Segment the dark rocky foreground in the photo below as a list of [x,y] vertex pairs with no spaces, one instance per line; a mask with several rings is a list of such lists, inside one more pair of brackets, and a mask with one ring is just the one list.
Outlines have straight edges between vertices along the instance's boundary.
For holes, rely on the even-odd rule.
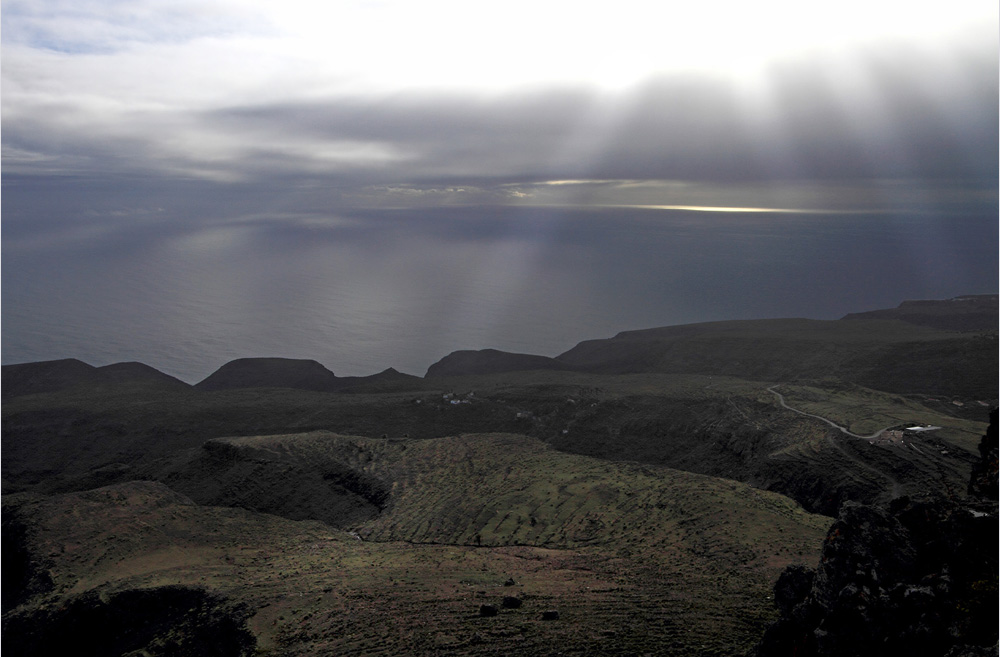
[[31,610],[5,617],[3,636],[6,648],[15,655],[77,655],[82,657],[120,655],[195,657],[240,657],[253,654],[257,644],[244,623],[251,612],[246,606],[231,603],[219,595],[197,588],[176,585],[107,593],[89,591],[54,609]]
[[[997,465],[997,413],[995,409],[981,449],[983,460],[974,471],[969,489],[981,494],[978,500],[962,503],[941,499],[918,501],[905,497],[894,500],[887,508],[850,503],[845,504],[827,536],[818,568],[788,567],[775,584],[775,601],[782,617],[767,630],[753,657],[862,657],[884,655],[971,657],[997,655],[998,627],[998,533],[996,473]],[[993,472],[991,486],[982,486],[983,473]]]

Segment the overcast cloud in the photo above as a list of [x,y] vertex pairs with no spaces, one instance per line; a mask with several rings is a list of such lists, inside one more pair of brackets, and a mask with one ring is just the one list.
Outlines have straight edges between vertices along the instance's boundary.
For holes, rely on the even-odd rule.
[[544,4],[530,12],[517,4],[472,12],[454,3],[331,3],[325,11],[292,3],[216,2],[81,2],[8,0],[3,10],[3,140],[5,173],[114,175],[126,172],[238,182],[302,176],[383,184],[476,179],[483,184],[574,178],[744,181],[749,180],[894,178],[996,179],[997,101],[996,3],[897,5],[895,13],[847,4],[812,14],[787,3],[765,4],[751,15],[726,2],[694,14],[646,3],[616,4],[616,11],[575,10],[569,3]]

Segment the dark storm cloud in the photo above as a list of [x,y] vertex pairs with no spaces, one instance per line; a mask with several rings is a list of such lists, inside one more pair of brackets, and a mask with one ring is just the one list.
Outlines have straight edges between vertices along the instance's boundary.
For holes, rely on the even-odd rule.
[[[208,130],[236,130],[269,138],[294,134],[296,138],[315,145],[352,141],[389,144],[401,155],[398,159],[385,162],[379,167],[341,171],[337,175],[397,181],[482,177],[492,179],[546,175],[552,167],[552,160],[562,144],[571,138],[575,125],[601,101],[598,97],[582,92],[552,90],[530,95],[497,98],[489,101],[460,96],[436,97],[417,95],[380,99],[349,98],[331,102],[227,109],[201,116]],[[296,171],[293,159],[287,162],[290,171]]]

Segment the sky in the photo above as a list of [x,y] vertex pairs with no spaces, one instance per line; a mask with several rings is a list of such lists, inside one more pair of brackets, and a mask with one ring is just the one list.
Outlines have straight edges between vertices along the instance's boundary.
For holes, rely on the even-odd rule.
[[[66,280],[87,280],[89,288],[113,289],[116,277],[139,280],[151,275],[141,262],[93,267],[156,244],[162,281],[207,248],[241,265],[212,274],[222,304],[236,293],[217,281],[262,276],[246,259],[269,259],[289,242],[311,248],[333,233],[342,260],[380,242],[379,259],[396,273],[370,296],[371,306],[414,276],[436,279],[435,261],[467,280],[508,280],[540,260],[569,258],[580,211],[638,237],[647,222],[716,214],[729,218],[717,230],[771,229],[782,221],[861,217],[905,236],[904,219],[938,217],[914,232],[932,241],[910,246],[925,252],[957,221],[970,242],[995,246],[998,167],[998,10],[995,2],[529,2],[494,3],[267,0],[3,0],[2,9],[3,362],[70,356],[71,344],[50,334],[70,330],[104,342],[99,358],[146,358],[141,348],[114,349],[124,338],[101,327],[102,315],[129,324],[128,314],[97,311],[91,320],[59,315]],[[965,272],[948,286],[897,287],[876,298],[858,293],[854,305],[883,302],[893,294],[996,292],[995,247]],[[635,320],[669,323],[751,314],[722,297],[687,313],[650,313]],[[357,262],[327,274],[353,280],[352,298],[366,298],[372,274]],[[562,341],[596,337],[615,323],[592,321]],[[301,252],[292,249],[268,280],[302,280],[288,273]],[[502,334],[482,330],[460,346],[482,348]],[[444,250],[441,234],[451,238],[466,234],[464,245]],[[153,291],[136,288],[132,295],[153,309]],[[579,274],[548,272],[570,288]],[[760,312],[796,312],[794,305],[772,305]],[[259,240],[241,252],[239,246],[251,229]],[[866,309],[831,305],[826,314]],[[447,333],[430,318],[423,331]],[[554,347],[521,339],[521,348]],[[260,314],[270,317],[272,303],[261,301]],[[374,367],[376,357],[346,367]],[[472,310],[464,324],[476,328]]]

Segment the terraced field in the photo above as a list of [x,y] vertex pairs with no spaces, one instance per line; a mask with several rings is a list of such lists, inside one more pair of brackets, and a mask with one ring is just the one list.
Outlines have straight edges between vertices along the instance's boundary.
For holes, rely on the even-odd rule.
[[[395,481],[382,513],[343,532],[312,521],[293,521],[241,509],[198,506],[159,483],[137,482],[34,501],[20,500],[18,513],[31,518],[36,529],[32,551],[43,555],[54,585],[42,607],[58,607],[72,596],[94,588],[106,592],[171,584],[205,587],[254,610],[249,621],[261,654],[599,654],[738,654],[751,646],[774,613],[769,590],[780,569],[791,563],[814,563],[830,518],[808,514],[786,498],[736,483],[659,467],[612,463],[558,452],[534,439],[510,434],[474,435],[410,442],[315,434],[227,439],[236,456],[284,463],[349,464],[367,476]],[[496,617],[480,616],[483,603],[498,607]],[[559,611],[559,620],[541,620],[547,610]],[[517,598],[520,607],[504,608],[504,598]]]

